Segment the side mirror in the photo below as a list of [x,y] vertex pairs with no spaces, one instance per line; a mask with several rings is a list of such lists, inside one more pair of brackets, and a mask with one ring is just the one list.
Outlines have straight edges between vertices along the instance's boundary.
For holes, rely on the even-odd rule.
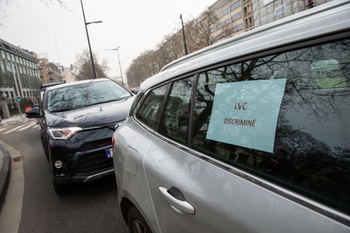
[[40,114],[40,109],[39,107],[35,107],[25,112],[25,116],[28,118],[38,118],[43,117]]
[[137,94],[139,92],[139,88],[130,88],[130,91],[135,94]]

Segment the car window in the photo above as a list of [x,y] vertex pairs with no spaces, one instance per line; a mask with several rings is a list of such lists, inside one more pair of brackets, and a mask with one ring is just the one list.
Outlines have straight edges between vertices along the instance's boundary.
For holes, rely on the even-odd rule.
[[164,98],[168,85],[164,85],[164,86],[159,87],[150,91],[147,95],[136,115],[137,118],[144,123],[150,127],[154,129],[155,129],[159,120],[160,112],[160,108]]
[[98,82],[93,82],[75,85],[67,86],[62,87],[54,89],[48,91],[47,96],[47,100],[46,102],[48,111],[53,112],[64,111],[71,110],[88,106],[107,102],[116,101],[127,98],[131,97],[130,93],[122,87],[116,83],[111,81],[100,81]]
[[144,94],[145,93],[141,91],[137,91],[139,92],[137,93],[132,105],[130,108],[128,115],[128,116],[132,116],[134,112],[134,111],[142,98]]
[[200,74],[196,91],[192,123],[193,127],[193,137],[191,141],[193,148],[228,164],[232,165],[309,197],[341,211],[350,213],[350,181],[349,177],[350,169],[350,152],[349,136],[350,129],[347,123],[350,118],[350,39],[329,43],[253,59],[211,70]]
[[165,111],[160,127],[160,133],[182,143],[186,143],[187,135],[188,123],[190,103],[191,96],[193,83],[193,78],[187,78],[174,82],[174,83],[172,88],[165,107]]

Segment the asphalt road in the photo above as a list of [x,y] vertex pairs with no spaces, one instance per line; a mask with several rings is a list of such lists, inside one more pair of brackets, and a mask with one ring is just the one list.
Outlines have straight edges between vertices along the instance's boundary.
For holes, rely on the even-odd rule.
[[[116,233],[114,232],[124,233],[129,232],[123,220],[117,202],[117,190],[114,176],[107,177],[103,179],[85,184],[81,184],[74,186],[71,192],[64,196],[58,196],[54,191],[48,170],[47,163],[41,144],[39,133],[39,129],[34,127],[30,127],[20,131],[16,130],[6,134],[2,130],[0,133],[0,139],[18,151],[23,156],[24,178],[24,192],[21,219],[18,233],[31,233],[35,232],[56,233],[66,232],[83,233]],[[22,123],[16,123],[0,127],[14,128],[19,127]]]

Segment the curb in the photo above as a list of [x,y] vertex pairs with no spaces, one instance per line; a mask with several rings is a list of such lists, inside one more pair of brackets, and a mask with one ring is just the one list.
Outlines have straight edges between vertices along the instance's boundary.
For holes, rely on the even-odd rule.
[[11,157],[8,151],[0,144],[0,158],[2,153],[3,155],[3,159],[2,166],[0,169],[0,213],[4,203],[8,185],[9,181],[10,174],[11,168]]

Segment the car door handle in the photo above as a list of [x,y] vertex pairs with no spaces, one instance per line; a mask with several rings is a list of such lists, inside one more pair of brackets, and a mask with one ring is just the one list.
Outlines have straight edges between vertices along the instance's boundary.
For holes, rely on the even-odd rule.
[[185,200],[184,196],[181,191],[174,187],[172,187],[169,189],[165,187],[161,186],[159,188],[160,195],[169,203],[170,203],[171,207],[176,210],[176,211],[181,213],[182,212],[193,215],[195,214],[195,208],[189,203]]

